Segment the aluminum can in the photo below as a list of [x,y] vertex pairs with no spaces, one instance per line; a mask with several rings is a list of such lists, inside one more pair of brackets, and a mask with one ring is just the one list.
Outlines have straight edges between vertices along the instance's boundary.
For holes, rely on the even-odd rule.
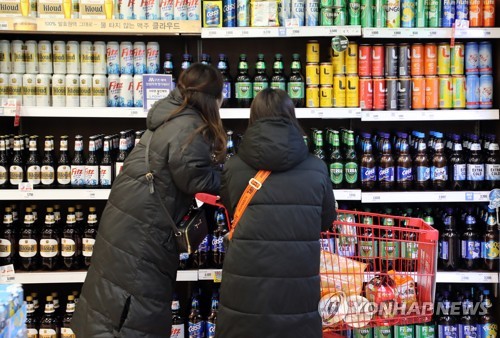
[[134,42],[133,47],[133,62],[134,66],[133,73],[136,74],[142,74],[146,73],[146,66],[147,60],[146,62],[147,57],[146,52],[146,46],[144,42],[141,42],[137,41],[139,42]]
[[386,80],[386,110],[397,110],[398,108],[398,79],[394,77],[387,77]]
[[399,0],[388,0],[387,5],[387,27],[390,28],[397,28],[401,27],[401,1]]
[[337,108],[341,108],[346,107],[346,77],[345,75],[339,74],[340,75],[335,75],[333,78],[333,87],[332,85],[333,91],[332,95],[333,101],[333,107]]
[[484,22],[483,17],[483,1],[485,0],[470,0],[469,5],[469,23],[470,27],[482,27]]
[[493,102],[493,76],[488,74],[488,75],[484,74],[480,76],[480,108],[483,109],[490,109],[494,106],[492,104]]
[[487,41],[483,41],[479,43],[479,72],[481,75],[486,74],[492,74],[493,63],[492,56],[492,46],[491,42]]
[[50,42],[45,40],[43,40],[38,42],[38,53],[39,69],[39,73],[44,74],[51,74],[53,73],[52,50],[52,46]]
[[426,84],[425,77],[419,76],[412,78],[412,90],[411,88],[412,96],[412,109],[420,110],[421,109],[425,109],[425,102],[426,104],[425,97],[426,93],[425,92],[426,88]]
[[[187,3],[187,20],[200,20],[201,14],[201,0],[188,0]],[[148,16],[149,18],[149,14],[148,12]]]
[[120,54],[119,43],[116,41],[111,41],[107,43],[106,50],[106,58],[107,70],[107,74],[120,74]]
[[320,11],[320,25],[323,26],[332,26],[334,25],[333,10],[331,7],[322,7]]
[[[359,78],[357,74],[348,74],[346,77],[347,84],[346,87],[346,107],[352,108],[357,107],[359,107]],[[334,94],[334,99],[335,97],[335,92]]]
[[455,12],[455,16],[456,20],[468,20],[469,8],[469,0],[456,0]]
[[134,18],[134,1],[130,1],[122,0],[119,3],[119,19],[129,20],[133,20]]
[[0,74],[0,103],[1,103],[3,99],[8,99],[9,91],[9,74],[1,73]]
[[295,19],[299,27],[300,26],[304,26],[305,22],[305,12],[306,0],[291,0],[292,8],[292,19]]
[[437,74],[440,75],[449,75],[450,73],[451,61],[451,56],[450,45],[444,42],[439,44],[438,49],[438,59]]
[[311,85],[319,85],[320,83],[320,67],[318,63],[307,63],[306,66],[306,83],[308,86]]
[[139,1],[135,0],[133,4],[133,19],[136,20],[146,20],[147,18],[146,9],[146,5],[149,0],[147,1]]
[[[94,75],[92,78],[92,102],[93,107],[108,107],[108,78],[104,75]],[[111,78],[115,77],[115,79],[117,82],[119,78],[117,74],[113,74],[108,77]]]
[[338,52],[332,49],[331,52],[332,74],[333,72],[334,76],[336,74],[345,74],[346,72],[346,67],[345,63],[346,55],[346,51]]
[[79,94],[80,92],[80,106],[83,107],[93,107],[92,88],[92,83],[93,79],[92,75],[86,74],[82,74],[79,78],[80,89]]
[[416,26],[416,1],[414,0],[401,0],[401,27],[406,28],[412,28]]
[[465,48],[463,43],[455,43],[454,47],[451,50],[450,65],[450,71],[451,75],[464,75],[464,66]]
[[326,85],[332,85],[333,83],[333,70],[332,63],[326,62],[322,62],[324,63],[320,63],[320,67],[319,84],[323,86]]
[[355,42],[349,42],[349,43],[345,56],[345,64],[346,74],[358,74],[358,44]]
[[447,75],[443,76],[439,76],[439,108],[442,109],[451,109],[453,106],[453,99],[452,101],[453,93],[453,87],[452,80],[451,76]]
[[309,63],[319,63],[320,61],[320,46],[318,40],[310,40],[307,42],[306,49],[306,62]]
[[424,49],[425,47],[424,66],[424,74],[427,76],[433,76],[437,74],[438,57],[437,52],[437,45],[434,43],[426,43]]
[[319,95],[319,86],[315,85],[308,85],[306,89],[306,107],[311,108],[315,108],[319,107],[319,100],[320,102]]
[[465,46],[465,73],[468,75],[475,74],[479,74],[479,46],[477,42],[467,42]]
[[367,77],[363,78],[360,78],[359,83],[359,100],[361,109],[366,110],[372,110],[373,108],[373,82],[371,78]]
[[347,5],[347,1],[345,0],[332,0],[334,1],[330,1],[332,7],[346,7]]
[[133,47],[132,43],[127,41],[122,41],[119,46],[120,60],[120,73],[123,74],[133,75],[134,71],[134,66]]
[[106,55],[107,50],[106,43],[102,41],[95,41],[93,47],[93,64],[94,74],[104,74],[104,76],[107,72]]
[[449,28],[452,27],[452,26],[455,21],[455,7],[456,1],[454,0],[443,0],[442,6],[442,16],[441,27]]
[[39,72],[38,53],[38,43],[33,40],[29,40],[25,42],[25,55],[26,69],[26,73],[33,74],[38,74]]
[[438,109],[439,107],[439,78],[436,76],[428,76],[425,80],[425,108],[428,109]]
[[398,79],[397,96],[397,109],[400,110],[410,110],[412,106],[411,105],[412,101],[411,90],[411,78],[409,77],[402,77]]
[[333,10],[333,25],[336,26],[344,26],[348,24],[346,8],[344,7],[334,7]]
[[349,25],[361,25],[361,11],[360,0],[350,0],[348,6]]
[[81,74],[91,74],[91,76],[94,72],[93,55],[94,57],[93,50],[93,44],[89,41],[82,41],[80,45],[80,62]]
[[398,54],[397,46],[394,44],[386,44],[385,47],[385,71],[384,73],[386,77],[397,77],[398,73]]
[[384,66],[385,62],[385,58],[384,54],[385,50],[384,46],[381,44],[377,44],[372,46],[372,76],[375,77],[383,77],[385,74]]
[[[120,76],[113,74],[112,75],[108,75],[107,81],[108,93],[108,102],[107,106],[110,107],[120,107],[120,100],[119,102],[120,95],[120,91],[121,85],[120,80]],[[96,83],[94,79],[93,84]]]
[[320,0],[320,7],[325,8],[330,8],[334,7],[334,1],[332,0]]
[[36,74],[24,74],[22,80],[22,89],[23,103],[22,101],[23,106],[36,106]]
[[386,9],[388,0],[374,0],[374,26],[378,28],[385,28],[387,23],[387,13]]
[[428,8],[427,4],[428,0],[417,0],[416,3],[416,27],[421,28],[427,27],[428,25]]
[[370,77],[372,74],[372,51],[371,46],[366,44],[363,44],[359,46],[359,53],[358,72],[360,77]]
[[146,48],[146,73],[149,74],[158,74],[160,70],[159,44],[158,42],[148,42]]
[[9,40],[0,40],[0,73],[11,73],[12,71],[11,54],[11,45]]
[[399,45],[398,58],[398,62],[399,76],[404,76],[402,77],[410,76],[411,74],[411,52],[410,45],[406,43]]
[[453,108],[458,109],[465,109],[466,105],[466,80],[465,76],[461,75],[454,75],[452,76],[453,98]]
[[441,17],[441,0],[428,0],[429,7],[427,15],[428,19],[428,27],[435,28],[436,28],[440,27]]
[[223,27],[237,27],[236,13],[237,9],[237,1],[235,0],[224,0],[223,3]]
[[387,94],[386,86],[386,82],[385,78],[379,77],[375,78],[373,78],[373,110],[385,110],[386,108],[386,92]]
[[50,98],[51,90],[51,84],[52,76],[48,74],[37,74],[36,77],[36,106],[43,107],[47,107],[51,105],[51,96]]
[[52,78],[52,106],[57,107],[66,107],[66,75],[64,74],[54,74]]
[[484,27],[495,27],[495,0],[483,0],[483,23]]
[[9,98],[13,99],[17,99],[20,104],[22,104],[22,96],[23,80],[23,76],[22,74],[18,74],[12,73],[14,74],[9,74],[8,91],[9,89]]
[[66,74],[66,43],[63,41],[54,41],[53,46],[52,44],[53,58],[53,68],[54,74]]
[[479,75],[466,75],[466,105],[467,109],[478,109],[480,106],[480,80]]
[[133,96],[134,90],[134,84],[132,75],[128,74],[122,74],[119,81],[120,83],[120,88],[118,102],[119,103],[119,107],[133,107],[134,105],[134,100]]
[[305,17],[305,25],[308,26],[319,26],[319,0],[306,0]]
[[250,26],[250,1],[248,0],[237,0],[237,26],[240,27],[246,27]]
[[70,74],[66,75],[66,106],[69,107],[79,107],[80,105],[80,76],[76,74]]
[[326,85],[324,86],[320,86],[319,91],[319,107],[324,108],[328,108],[332,107],[333,103],[332,96],[332,86],[330,85]]
[[[149,20],[159,20],[160,18],[160,0],[150,0],[147,2],[146,9],[146,19]],[[197,19],[199,20],[199,13]]]
[[365,28],[373,27],[374,25],[373,0],[361,0],[361,25],[364,29]]
[[80,46],[79,42],[75,41],[68,41],[66,45],[66,69],[68,74],[80,74]]
[[174,0],[161,0],[160,3],[160,20],[174,20]]
[[25,46],[22,40],[14,40],[11,44],[11,49],[12,57],[11,55],[12,63],[12,72],[15,73],[20,74],[24,74],[26,71],[25,55],[24,52]]
[[139,74],[135,74],[133,78],[133,84],[134,90],[133,94],[134,102],[134,107],[143,107],[143,76]]

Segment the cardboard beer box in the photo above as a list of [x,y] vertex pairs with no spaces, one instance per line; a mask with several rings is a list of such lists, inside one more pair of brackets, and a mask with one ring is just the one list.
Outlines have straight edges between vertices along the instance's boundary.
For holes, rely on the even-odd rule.
[[80,18],[85,19],[113,19],[113,14],[114,4],[113,0],[80,0],[79,9],[80,7]]
[[30,12],[30,4],[29,0],[0,0],[0,17],[25,17],[29,16]]

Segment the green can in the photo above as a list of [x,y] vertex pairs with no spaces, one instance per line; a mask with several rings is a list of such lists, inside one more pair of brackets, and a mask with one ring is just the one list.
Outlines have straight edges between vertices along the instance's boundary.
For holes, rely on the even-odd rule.
[[320,0],[320,7],[323,8],[329,8],[333,7],[334,1],[335,0]]
[[346,0],[333,0],[333,7],[342,7],[346,8],[347,4],[346,5]]
[[388,0],[373,0],[375,1],[374,8],[374,26],[377,28],[385,28],[387,23],[387,12]]
[[394,328],[394,338],[414,338],[414,325],[405,325],[401,326],[395,325]]
[[373,333],[372,328],[369,327],[365,328],[353,329],[353,338],[373,338]]
[[349,25],[361,25],[361,13],[360,9],[361,7],[360,0],[350,0],[349,3],[348,13],[349,15]]
[[333,8],[329,7],[322,7],[320,13],[320,25],[323,26],[333,26],[334,21],[333,18]]
[[418,324],[415,325],[415,338],[435,338],[435,326],[431,321],[430,323]]
[[427,11],[428,19],[428,27],[433,28],[439,28],[440,26],[441,15],[440,6],[441,1],[439,0],[427,0],[428,2],[428,13]]
[[427,4],[428,0],[417,0],[416,7],[416,12],[417,16],[416,21],[416,27],[421,28],[427,27],[428,23],[427,8]]
[[391,338],[393,337],[392,332],[392,328],[389,326],[380,326],[374,328],[374,338]]
[[334,7],[333,10],[333,25],[336,26],[343,26],[347,25],[347,12],[345,7]]
[[368,28],[373,27],[373,0],[362,0],[360,1],[361,5],[360,7],[361,15],[361,26],[364,28]]

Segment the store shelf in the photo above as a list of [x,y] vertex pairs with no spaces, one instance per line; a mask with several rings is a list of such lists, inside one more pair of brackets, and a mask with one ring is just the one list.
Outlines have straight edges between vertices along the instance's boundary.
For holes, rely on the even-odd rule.
[[361,36],[361,26],[305,26],[301,27],[236,27],[214,28],[201,28],[201,38],[259,38],[292,37],[319,37],[323,36],[330,37],[337,35],[352,36]]
[[334,192],[335,200],[353,200],[357,201],[361,200],[361,190],[351,189],[334,189]]
[[[147,116],[147,112],[142,108],[104,108],[82,107],[39,107],[27,106],[25,107],[21,107],[20,116],[25,117],[43,117],[86,118],[144,118]],[[10,108],[6,107],[7,108],[0,108],[0,116],[14,116],[15,112]]]
[[171,21],[163,20],[117,20],[113,19],[109,20],[99,19],[51,19],[37,18],[18,17],[14,18],[0,18],[0,32],[5,33],[53,33],[73,35],[78,34],[121,35],[165,35],[200,34],[201,28],[201,21],[193,20],[175,20]]
[[[362,28],[362,36],[365,38],[391,38],[412,39],[410,38],[420,39],[425,38],[430,39],[434,38],[439,39],[452,37],[452,28]],[[500,38],[500,28],[457,28],[455,31],[455,38]]]
[[456,271],[450,272],[438,271],[436,277],[436,282],[439,283],[499,283],[499,272],[479,272],[475,271],[465,272]]
[[60,200],[58,201],[67,200],[107,200],[111,189],[34,189],[30,191],[23,191],[12,189],[0,190],[0,200],[6,200],[10,201],[19,200]]
[[[344,119],[361,118],[361,108],[296,108],[295,110],[297,118],[304,119]],[[224,108],[220,110],[220,114],[222,119],[248,119],[250,111],[248,108]]]
[[493,109],[472,109],[468,110],[416,110],[394,111],[361,111],[361,121],[434,121],[438,120],[455,121],[471,120],[475,121],[480,120],[499,120],[499,110]]
[[488,200],[489,191],[431,191],[420,192],[416,191],[410,191],[406,192],[363,192],[361,198],[362,203],[398,203],[443,202],[487,202]]

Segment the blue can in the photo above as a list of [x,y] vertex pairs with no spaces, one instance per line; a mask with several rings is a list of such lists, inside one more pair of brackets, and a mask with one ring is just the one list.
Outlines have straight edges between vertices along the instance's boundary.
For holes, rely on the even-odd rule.
[[442,15],[442,22],[441,27],[450,28],[451,28],[455,21],[455,17],[456,1],[454,0],[443,0]]
[[224,0],[223,3],[223,27],[235,27],[237,26],[236,13],[237,5],[237,1],[235,0]]
[[308,26],[319,26],[319,0],[306,0],[305,19],[305,25]]
[[221,18],[220,7],[215,4],[207,3],[205,7],[204,20],[206,26],[209,27],[219,27]]
[[480,91],[480,83],[479,76],[477,75],[467,75],[466,78],[466,108],[469,109],[475,109],[479,108],[480,96],[479,89]]
[[465,46],[465,69],[466,75],[475,74],[479,74],[479,46],[477,42],[467,42]]
[[457,20],[468,20],[469,12],[469,0],[456,0],[456,5],[455,16]]
[[250,26],[250,4],[249,0],[237,0],[237,26],[240,27],[246,27]]
[[479,87],[480,101],[480,108],[483,109],[490,109],[494,106],[492,105],[493,99],[493,76],[491,75],[481,75],[479,80],[479,84],[480,88]]
[[293,0],[291,1],[292,5],[292,19],[295,19],[299,27],[300,26],[304,26],[305,22],[305,15],[306,1],[304,0]]
[[492,46],[491,42],[487,41],[484,41],[479,43],[479,72],[481,75],[486,74],[492,74],[493,67],[492,54]]

